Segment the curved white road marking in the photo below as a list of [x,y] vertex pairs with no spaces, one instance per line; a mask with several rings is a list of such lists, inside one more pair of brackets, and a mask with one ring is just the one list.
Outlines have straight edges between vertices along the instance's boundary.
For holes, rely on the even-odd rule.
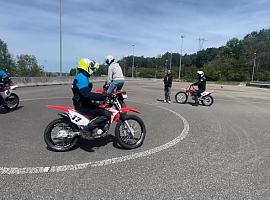
[[[187,120],[182,116],[178,113],[165,107],[161,106],[156,106],[162,109],[166,110],[174,114],[180,118],[183,122],[184,126],[184,128],[178,137],[167,143],[149,150],[144,151],[136,153],[133,153],[129,155],[98,161],[90,162],[79,164],[65,165],[59,166],[37,167],[28,167],[18,168],[0,167],[0,174],[4,175],[21,174],[36,174],[43,173],[58,172],[71,171],[75,170],[84,169],[90,167],[104,166],[116,163],[118,163],[138,158],[148,156],[152,154],[157,153],[176,145],[178,143],[186,137],[189,131],[189,124]],[[147,104],[153,106],[155,106],[151,104]]]

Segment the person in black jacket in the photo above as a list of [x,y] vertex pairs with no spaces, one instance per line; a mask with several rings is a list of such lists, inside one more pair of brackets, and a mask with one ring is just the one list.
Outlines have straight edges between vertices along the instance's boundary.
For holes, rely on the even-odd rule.
[[172,84],[173,78],[171,72],[171,71],[172,70],[168,69],[163,81],[164,82],[164,86],[165,98],[164,102],[171,103],[171,99],[170,99]]
[[206,77],[204,76],[204,72],[202,71],[197,71],[198,79],[198,81],[197,82],[192,84],[193,85],[197,85],[198,87],[198,89],[194,97],[195,97],[195,101],[194,106],[198,106],[199,102],[198,99],[201,95],[201,93],[203,93],[206,89]]

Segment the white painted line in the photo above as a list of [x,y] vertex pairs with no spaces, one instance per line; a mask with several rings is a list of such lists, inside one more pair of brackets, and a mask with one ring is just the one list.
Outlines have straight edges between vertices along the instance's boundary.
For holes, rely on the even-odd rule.
[[[67,165],[60,166],[40,167],[32,167],[16,168],[0,167],[0,174],[5,175],[9,175],[30,174],[36,174],[53,172],[57,172],[72,171],[81,169],[85,169],[89,167],[93,167],[104,166],[116,163],[118,163],[142,157],[144,157],[157,153],[174,146],[186,137],[189,131],[189,124],[187,120],[182,116],[178,113],[165,107],[161,106],[156,106],[162,109],[166,110],[174,114],[180,118],[183,122],[184,126],[184,128],[178,137],[167,143],[149,150],[144,151],[124,156],[98,161],[79,164]],[[150,105],[152,104],[147,104]]]

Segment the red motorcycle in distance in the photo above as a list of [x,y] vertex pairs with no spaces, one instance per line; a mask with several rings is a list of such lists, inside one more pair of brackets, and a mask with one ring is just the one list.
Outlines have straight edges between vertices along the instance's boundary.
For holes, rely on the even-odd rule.
[[[117,96],[119,102],[122,108],[125,108],[126,106],[125,102],[123,101],[128,98],[127,93],[126,91],[121,90],[119,91],[113,92],[112,94]],[[106,94],[109,87],[109,83],[108,85],[106,81],[104,85],[103,84],[103,89],[98,89],[94,91],[97,93]],[[105,102],[106,105],[109,102]]]
[[[187,88],[182,88],[177,94],[176,92],[175,98],[176,102],[182,104],[186,103],[188,99],[188,96],[191,96],[193,100],[195,100],[195,96],[194,95],[196,94],[197,90],[193,85],[191,85]],[[204,106],[211,106],[213,104],[214,100],[212,96],[210,95],[214,92],[212,91],[204,91],[198,99]]]
[[111,120],[107,122],[105,126],[101,125],[91,130],[87,129],[89,124],[96,119],[79,112],[73,108],[60,106],[49,105],[48,108],[50,108],[62,111],[62,112],[58,114],[61,117],[57,119],[48,124],[44,132],[44,139],[49,148],[58,151],[66,151],[70,150],[76,146],[81,138],[85,139],[90,140],[106,136],[110,127],[113,122],[116,122],[115,131],[115,135],[118,143],[124,148],[129,149],[133,149],[138,147],[142,145],[146,135],[146,129],[143,120],[136,115],[132,114],[128,114],[128,112],[140,113],[139,111],[133,108],[129,107],[125,108],[121,108],[119,103],[118,96],[113,95],[109,100],[115,108],[110,107],[107,105],[101,105],[101,108],[108,110],[111,114]]

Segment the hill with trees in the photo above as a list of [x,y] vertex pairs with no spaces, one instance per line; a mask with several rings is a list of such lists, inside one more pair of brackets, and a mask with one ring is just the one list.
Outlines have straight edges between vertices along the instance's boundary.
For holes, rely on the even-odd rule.
[[[182,58],[182,63],[181,78],[187,80],[192,80],[195,78],[197,70],[204,70],[209,80],[216,81],[250,81],[251,79],[254,62],[255,60],[254,80],[266,81],[270,81],[270,29],[264,29],[258,32],[253,32],[247,35],[242,39],[233,38],[223,46],[218,48],[209,48],[190,55],[185,54]],[[179,63],[180,53],[168,53],[154,57],[135,57],[135,75],[139,77],[154,77],[161,78],[164,74],[164,69],[169,68],[170,66],[170,59],[172,55],[171,67],[173,72],[174,78],[178,78]],[[131,76],[133,57],[129,56],[123,58],[119,61],[126,76]]]

